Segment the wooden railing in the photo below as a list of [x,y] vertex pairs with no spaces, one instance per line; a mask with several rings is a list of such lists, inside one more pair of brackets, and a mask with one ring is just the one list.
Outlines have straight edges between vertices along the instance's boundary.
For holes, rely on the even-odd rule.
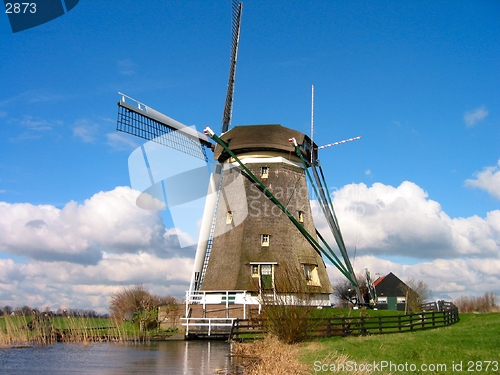
[[[421,312],[404,315],[393,315],[346,317],[316,318],[310,318],[307,323],[309,328],[308,333],[308,337],[323,337],[378,334],[383,334],[415,331],[448,326],[458,322],[459,321],[458,308],[449,302],[444,302],[438,307],[436,303],[426,304]],[[258,334],[265,333],[266,323],[261,319],[238,319],[233,322],[230,338],[239,338],[244,334]]]

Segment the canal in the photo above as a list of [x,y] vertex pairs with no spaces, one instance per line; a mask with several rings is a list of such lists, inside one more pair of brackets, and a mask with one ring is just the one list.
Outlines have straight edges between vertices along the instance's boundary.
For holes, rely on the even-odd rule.
[[217,370],[221,375],[232,370],[232,362],[229,356],[229,343],[222,341],[169,341],[155,342],[147,344],[99,343],[89,345],[60,343],[44,346],[0,349],[0,374],[102,374],[106,375],[137,374],[183,374],[187,375],[206,374],[214,374]]

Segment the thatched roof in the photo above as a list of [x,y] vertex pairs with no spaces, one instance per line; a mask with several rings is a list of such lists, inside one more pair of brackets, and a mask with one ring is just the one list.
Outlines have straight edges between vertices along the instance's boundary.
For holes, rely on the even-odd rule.
[[[277,124],[269,124],[267,125],[255,125],[237,126],[222,135],[220,138],[224,141],[229,144],[229,148],[236,154],[240,154],[250,152],[275,151],[287,153],[294,150],[293,146],[289,141],[290,138],[295,138],[297,142],[301,147],[301,150],[307,160],[310,160],[310,151],[311,141],[308,136],[298,131],[281,126]],[[217,145],[214,152],[214,158],[220,162],[223,162],[230,157],[221,146]]]

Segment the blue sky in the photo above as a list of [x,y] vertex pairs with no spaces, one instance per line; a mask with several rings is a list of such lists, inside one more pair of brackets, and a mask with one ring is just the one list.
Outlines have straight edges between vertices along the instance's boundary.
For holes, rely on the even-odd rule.
[[[330,186],[334,188],[339,220],[349,247],[357,249],[356,264],[368,264],[372,272],[424,279],[439,297],[448,298],[494,291],[500,295],[499,262],[500,234],[500,116],[500,4],[495,1],[384,2],[360,1],[249,1],[244,2],[241,42],[237,70],[233,125],[276,123],[309,133],[311,84],[315,85],[315,141],[321,145],[362,134],[362,140],[320,151],[320,158]],[[175,247],[169,220],[157,214],[119,205],[134,202],[127,170],[127,157],[142,142],[115,132],[118,90],[186,124],[220,129],[228,72],[230,36],[230,1],[106,1],[81,1],[72,11],[48,23],[19,33],[12,33],[6,15],[0,18],[0,130],[0,262],[0,305],[20,305],[106,308],[108,295],[120,285],[141,281],[160,294],[182,294],[189,281],[192,253]],[[362,207],[363,215],[352,215],[353,208]]]

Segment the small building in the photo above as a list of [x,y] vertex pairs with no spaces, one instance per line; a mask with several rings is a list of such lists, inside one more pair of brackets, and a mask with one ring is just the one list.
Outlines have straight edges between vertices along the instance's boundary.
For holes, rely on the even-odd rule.
[[381,310],[395,310],[404,311],[406,307],[406,284],[391,272],[388,275],[380,277],[374,281],[373,285],[374,285],[377,295],[377,302],[376,307]]

